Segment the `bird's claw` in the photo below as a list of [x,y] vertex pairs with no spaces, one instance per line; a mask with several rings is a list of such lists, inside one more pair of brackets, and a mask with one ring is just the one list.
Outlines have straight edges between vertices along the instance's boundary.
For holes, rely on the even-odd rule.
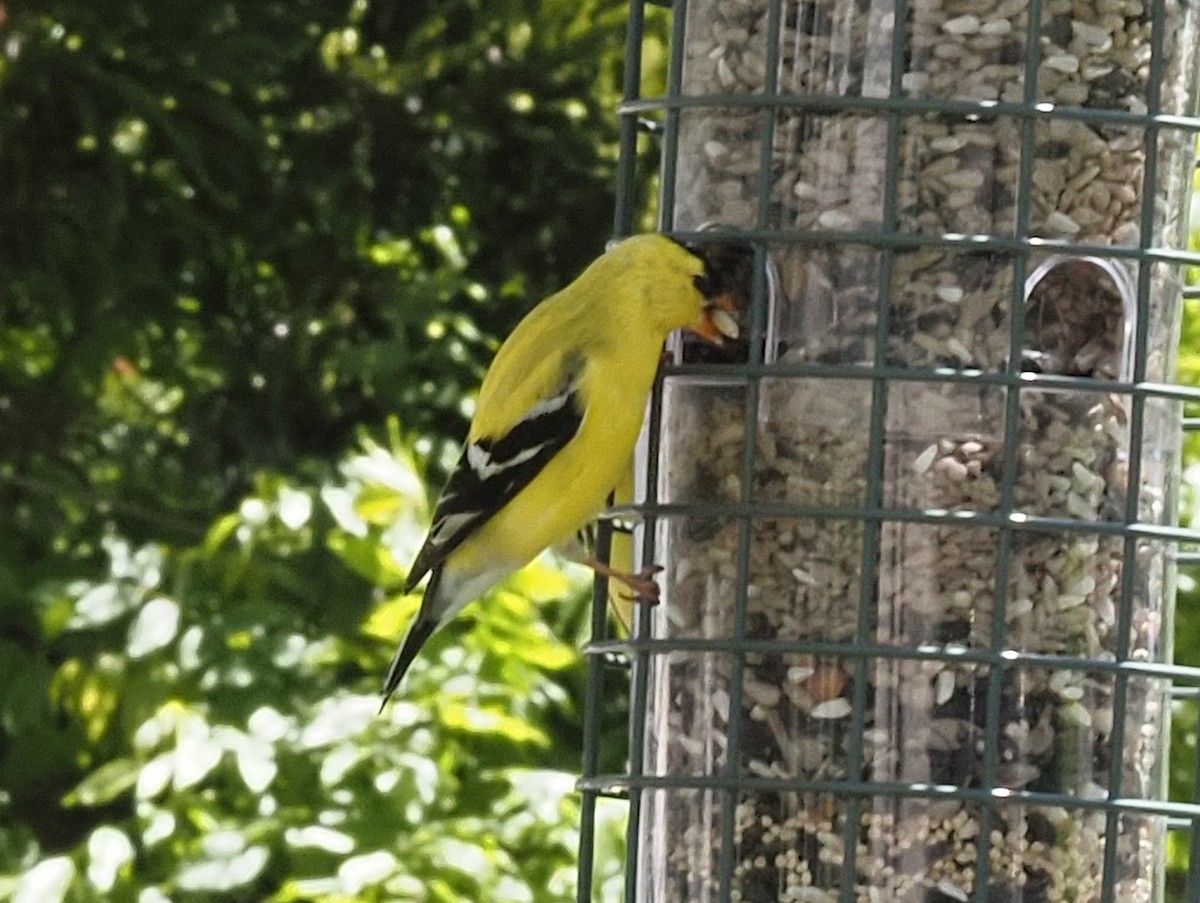
[[641,603],[653,606],[659,604],[661,600],[661,589],[653,577],[665,569],[660,565],[652,564],[646,566],[636,574],[626,574],[616,578],[634,592],[630,595],[622,594],[622,598],[627,601]]
[[664,570],[662,566],[654,564],[645,566],[641,571],[635,574],[617,570],[606,564],[590,558],[587,563],[599,574],[616,581],[633,591],[632,595],[621,594],[620,598],[632,602],[640,602],[650,605],[658,605],[661,591],[653,577]]

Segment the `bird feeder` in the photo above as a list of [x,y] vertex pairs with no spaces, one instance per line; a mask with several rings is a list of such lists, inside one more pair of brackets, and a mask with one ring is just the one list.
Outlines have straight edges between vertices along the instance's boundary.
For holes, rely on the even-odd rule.
[[651,903],[751,901],[926,903],[965,901],[1149,903],[1163,899],[1166,764],[1181,394],[1170,386],[1178,337],[1185,220],[1195,141],[1196,9],[1176,0],[805,0],[676,0],[668,96],[627,102],[624,113],[664,119],[663,226],[687,240],[733,238],[752,243],[758,267],[744,319],[751,338],[743,360],[715,365],[680,353],[665,377],[643,461],[644,557],[664,566],[662,604],[645,612],[628,647],[635,662],[630,772],[595,782],[627,789],[631,802],[629,899]]

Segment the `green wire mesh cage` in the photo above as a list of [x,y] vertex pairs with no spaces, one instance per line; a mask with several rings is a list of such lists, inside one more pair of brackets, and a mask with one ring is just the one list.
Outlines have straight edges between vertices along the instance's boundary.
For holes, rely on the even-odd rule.
[[[631,639],[611,636],[598,584],[586,719],[579,900],[591,899],[597,797],[628,796],[627,901],[690,901],[1134,903],[1162,900],[1168,831],[1193,829],[1200,808],[1166,801],[1167,736],[1172,699],[1185,696],[1200,672],[1171,664],[1174,580],[1179,544],[1196,538],[1175,525],[1182,406],[1197,393],[1172,385],[1186,243],[1186,207],[1194,155],[1198,20],[1193,6],[1173,0],[685,0],[673,3],[667,95],[639,96],[645,3],[631,4],[617,232],[632,231],[638,121],[661,129],[661,226],[684,240],[743,242],[754,253],[744,323],[751,337],[738,361],[711,362],[678,347],[652,405],[634,505],[641,558],[666,566],[662,605],[639,608]],[[632,662],[628,769],[599,773],[606,668],[615,652]],[[1185,899],[1200,902],[1200,879],[1193,874]]]

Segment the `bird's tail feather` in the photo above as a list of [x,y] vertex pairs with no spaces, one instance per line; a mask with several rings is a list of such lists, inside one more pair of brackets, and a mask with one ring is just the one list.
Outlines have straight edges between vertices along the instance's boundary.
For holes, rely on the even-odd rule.
[[431,575],[420,610],[390,664],[382,688],[381,712],[423,646],[442,623],[442,618],[431,611],[432,606],[427,603],[435,598],[441,570],[437,568]]

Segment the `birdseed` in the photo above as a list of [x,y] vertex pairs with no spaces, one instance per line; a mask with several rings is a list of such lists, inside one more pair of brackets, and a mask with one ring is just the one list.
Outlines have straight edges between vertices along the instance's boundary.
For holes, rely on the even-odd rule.
[[[963,380],[892,379],[883,388],[882,437],[872,450],[872,380],[823,376],[672,377],[664,389],[659,498],[697,511],[659,519],[655,546],[668,571],[653,629],[663,639],[744,639],[747,652],[677,651],[652,658],[644,771],[652,775],[743,778],[757,783],[733,793],[701,788],[646,791],[640,824],[645,900],[715,901],[729,879],[728,900],[834,903],[848,884],[856,901],[903,903],[972,900],[985,854],[989,901],[1097,900],[1106,881],[1122,903],[1154,900],[1164,851],[1161,819],[1122,813],[1113,832],[1088,800],[1160,798],[1169,689],[1161,679],[1107,671],[1116,661],[1160,662],[1169,657],[1167,591],[1172,581],[1167,544],[1113,531],[1129,520],[1171,524],[1179,409],[1097,384],[1132,378],[1138,286],[1150,292],[1140,380],[1171,378],[1179,279],[1173,267],[1104,256],[1107,246],[1182,246],[1193,138],[1185,130],[1087,117],[1104,112],[1189,114],[1197,25],[1188,5],[1167,1],[1160,35],[1141,0],[1046,0],[1033,48],[1026,0],[912,0],[899,30],[889,5],[810,0],[781,4],[778,47],[768,47],[773,12],[766,0],[690,2],[683,49],[685,95],[782,96],[776,105],[704,103],[681,110],[674,226],[771,229],[784,237],[767,248],[779,275],[765,357],[770,365],[887,365],[920,374],[936,368],[1081,377],[1079,387],[1003,386]],[[948,235],[1041,238],[1085,247],[1056,253],[937,241]],[[889,113],[867,103],[847,110],[841,100],[893,98],[943,101],[944,108]],[[1134,417],[1142,442],[1138,498],[1129,500]],[[894,791],[855,798],[828,785],[867,781]],[[747,501],[768,510],[744,523],[718,506]],[[881,654],[823,653],[818,644],[872,644]],[[915,790],[938,786],[1002,792],[993,798]],[[755,647],[780,641],[817,644],[809,653]],[[1142,185],[1150,162],[1159,178],[1148,202]],[[1161,68],[1152,82],[1152,42],[1162,39]],[[822,509],[802,516],[770,513],[788,505]],[[898,245],[870,241],[879,233],[914,239]],[[1105,872],[1106,845],[1116,844],[1115,869]],[[740,575],[749,575],[738,618]]]

